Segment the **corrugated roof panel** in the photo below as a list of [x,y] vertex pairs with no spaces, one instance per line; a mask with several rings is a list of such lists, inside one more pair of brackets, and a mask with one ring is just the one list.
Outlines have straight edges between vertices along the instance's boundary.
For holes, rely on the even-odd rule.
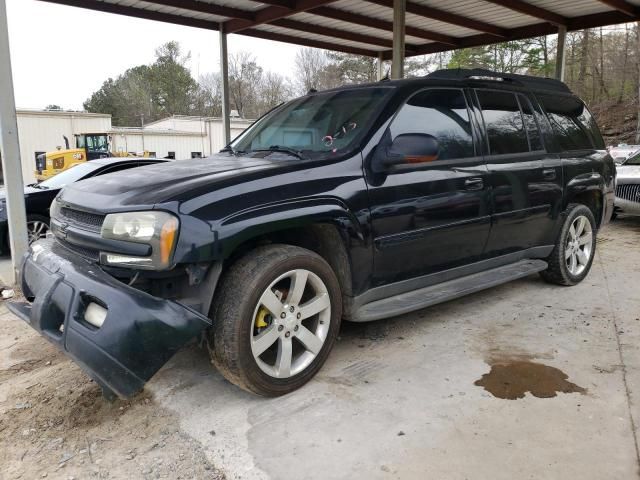
[[346,22],[316,15],[311,12],[303,12],[287,17],[295,20],[313,24],[324,27],[343,30],[360,34],[364,34],[377,37],[383,39],[391,40],[393,35],[392,32]]
[[420,3],[444,10],[475,20],[491,24],[503,28],[514,28],[540,22],[540,20],[504,7],[492,3],[475,0],[417,0],[416,3]]
[[104,3],[108,3],[145,10],[169,14],[190,18],[209,21],[217,23],[228,20],[228,17],[221,16],[204,13],[192,10],[162,5],[149,1],[137,0],[105,0]]
[[537,6],[567,17],[573,17],[598,13],[615,10],[614,9],[599,1],[595,0],[527,0],[531,3]]
[[328,43],[367,50],[378,51],[388,50],[383,47],[345,40],[339,39],[334,37],[321,35],[298,31],[266,24],[255,26],[255,29],[267,32],[271,32],[291,36],[293,36],[304,39],[320,41]]
[[455,37],[461,37],[478,34],[478,31],[466,28],[462,26],[447,23],[410,13],[406,13],[406,25],[419,28],[426,31],[432,31],[438,33]]

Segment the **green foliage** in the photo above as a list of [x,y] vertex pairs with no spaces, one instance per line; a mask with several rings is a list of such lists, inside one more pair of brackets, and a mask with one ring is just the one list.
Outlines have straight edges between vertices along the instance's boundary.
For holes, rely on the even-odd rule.
[[84,102],[84,108],[90,112],[107,113],[112,115],[114,124],[122,126],[138,126],[143,118],[147,122],[175,114],[192,114],[199,92],[198,85],[185,65],[189,59],[189,55],[182,56],[178,42],[170,42],[156,49],[156,60],[151,66],[143,65],[129,69],[115,79],[110,78],[105,81],[100,89]]

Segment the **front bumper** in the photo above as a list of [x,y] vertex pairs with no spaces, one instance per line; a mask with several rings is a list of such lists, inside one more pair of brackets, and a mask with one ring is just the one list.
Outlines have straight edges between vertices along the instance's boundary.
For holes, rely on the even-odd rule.
[[615,209],[616,213],[621,213],[631,215],[640,215],[640,201],[633,201],[627,200],[616,196],[615,203]]
[[[24,259],[20,275],[23,292],[28,301],[9,303],[9,309],[25,321],[79,364],[102,388],[106,396],[130,397],[143,388],[144,384],[171,358],[176,351],[210,325],[210,320],[203,315],[175,301],[158,298],[123,284],[102,270],[99,266],[69,252],[50,238],[35,243]],[[94,327],[84,320],[86,308],[92,301],[107,309],[106,319],[100,328]]]

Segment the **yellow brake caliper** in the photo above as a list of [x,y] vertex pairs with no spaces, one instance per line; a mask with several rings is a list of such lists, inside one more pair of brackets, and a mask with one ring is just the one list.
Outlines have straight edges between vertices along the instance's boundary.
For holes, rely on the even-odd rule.
[[268,326],[268,324],[265,320],[265,316],[269,315],[269,311],[263,306],[262,305],[258,312],[255,319],[255,327],[259,329],[264,328]]

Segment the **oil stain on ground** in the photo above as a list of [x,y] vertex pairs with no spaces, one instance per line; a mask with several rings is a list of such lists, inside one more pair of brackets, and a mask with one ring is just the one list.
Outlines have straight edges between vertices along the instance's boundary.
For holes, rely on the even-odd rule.
[[565,393],[586,393],[587,390],[568,381],[568,376],[559,369],[542,364],[525,360],[513,360],[492,363],[490,372],[484,375],[473,384],[480,386],[498,398],[514,400],[515,399],[524,398],[526,392],[530,392],[534,396],[540,398],[548,398],[555,397],[558,392]]

